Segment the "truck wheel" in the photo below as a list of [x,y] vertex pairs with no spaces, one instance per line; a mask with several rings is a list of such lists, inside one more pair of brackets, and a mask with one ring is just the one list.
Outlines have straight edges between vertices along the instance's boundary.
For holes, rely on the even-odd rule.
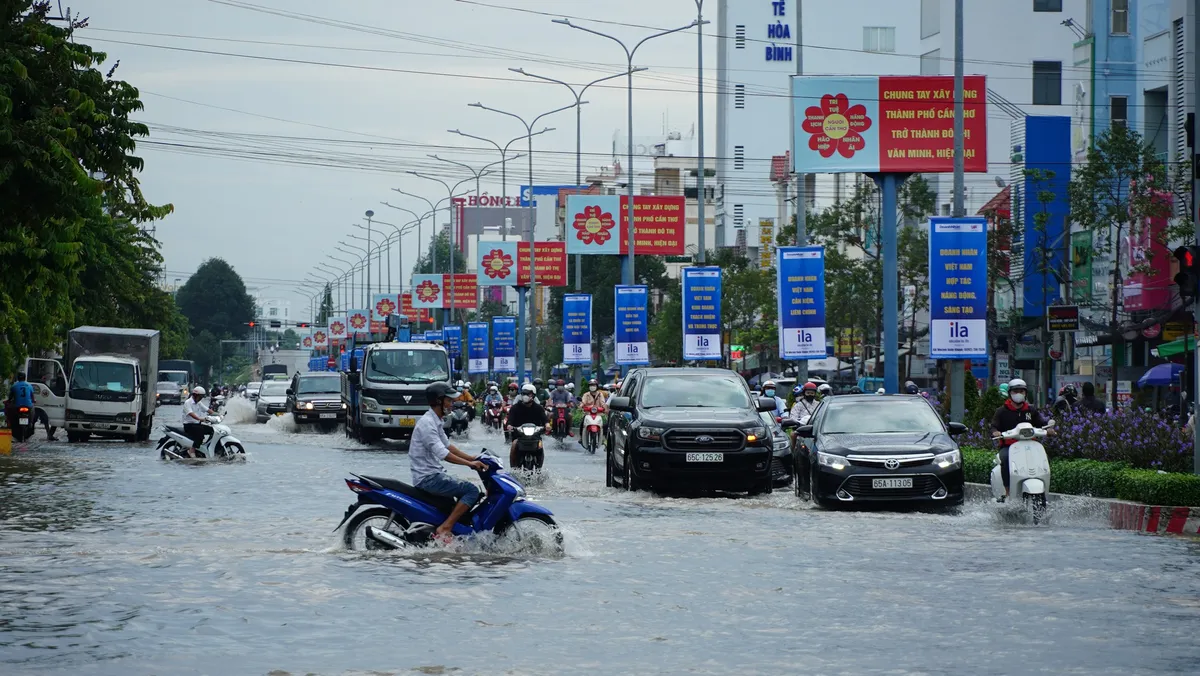
[[90,435],[86,432],[72,432],[68,431],[67,436],[69,443],[79,443],[86,442]]
[[153,424],[153,414],[144,418],[144,425],[139,426],[137,433],[136,441],[141,442],[145,442],[150,440]]

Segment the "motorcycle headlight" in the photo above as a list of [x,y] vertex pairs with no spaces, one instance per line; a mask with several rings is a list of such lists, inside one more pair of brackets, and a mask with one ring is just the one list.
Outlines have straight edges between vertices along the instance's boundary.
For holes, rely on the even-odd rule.
[[818,452],[818,463],[822,466],[828,467],[836,471],[841,471],[847,469],[850,465],[848,459],[842,456]]
[[537,430],[534,428],[523,428],[521,433],[525,436],[530,437],[536,436]]
[[945,469],[957,466],[961,464],[961,454],[959,450],[951,451],[939,454],[934,457],[933,463],[940,468]]
[[650,426],[640,426],[637,434],[640,439],[659,441],[665,432],[665,428]]
[[379,411],[379,405],[376,399],[362,397],[361,404],[363,410],[369,412],[375,412]]

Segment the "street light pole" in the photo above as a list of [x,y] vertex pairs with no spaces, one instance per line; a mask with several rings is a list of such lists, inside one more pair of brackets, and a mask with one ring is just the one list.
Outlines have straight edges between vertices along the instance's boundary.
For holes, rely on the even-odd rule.
[[627,187],[628,253],[624,260],[623,281],[626,285],[633,285],[635,280],[634,272],[635,238],[633,152],[633,58],[639,48],[649,40],[687,30],[707,22],[696,20],[685,26],[652,34],[637,42],[632,49],[628,48],[623,41],[614,36],[571,23],[568,18],[551,20],[551,22],[560,24],[612,40],[622,47],[627,58],[627,156],[628,168]]
[[[515,142],[527,138],[530,134],[519,136],[511,140],[502,147],[493,140],[452,129],[447,132],[473,139],[486,142],[492,144],[502,154],[499,162],[501,169],[502,196],[501,207],[502,229],[501,227],[502,241],[507,241],[508,228],[507,223],[507,195],[506,172],[506,161],[513,159],[518,159],[524,155],[518,154],[511,157],[507,156],[508,148]],[[554,130],[548,127],[531,135],[535,136]]]
[[[383,205],[410,214],[415,220],[418,238],[418,260],[421,237],[421,228],[423,221],[426,216],[430,216],[433,212],[427,212],[423,214],[419,215],[415,212],[406,208],[395,206],[387,202],[382,202]],[[398,283],[402,293],[405,286],[403,272],[402,249],[400,252],[400,258],[398,271],[399,277]],[[408,231],[408,226],[405,226],[405,230]]]
[[[450,307],[446,308],[444,314],[444,326],[451,323],[456,298],[455,289],[455,277],[454,252],[456,240],[456,229],[451,216],[451,222],[450,233],[448,239],[449,248],[448,255],[449,261],[448,266],[451,277],[450,284],[451,292],[449,296],[450,302]],[[471,179],[465,179],[457,183],[452,188],[446,181],[422,173],[410,170],[405,173],[428,180],[434,181],[444,186],[448,195],[446,199],[449,203],[449,209],[453,211],[453,203],[455,198],[462,195],[455,195],[455,191],[464,183]],[[435,238],[433,246],[436,251],[437,242]]]
[[[367,260],[366,277],[366,307],[370,308],[371,302],[370,273],[370,260],[369,256]],[[371,247],[371,220],[375,214],[372,210],[366,210],[365,214],[367,222],[367,233],[368,251]]]
[[706,261],[706,231],[705,156],[704,115],[704,97],[703,24],[703,0],[696,0],[697,11],[696,28],[697,26],[698,62],[697,92],[698,100],[698,151],[697,188],[698,238],[698,261],[702,266]]

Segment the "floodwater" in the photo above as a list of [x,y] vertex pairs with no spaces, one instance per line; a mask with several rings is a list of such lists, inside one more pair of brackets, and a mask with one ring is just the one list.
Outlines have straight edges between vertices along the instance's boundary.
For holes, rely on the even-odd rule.
[[[354,497],[342,481],[350,472],[409,478],[407,457],[398,446],[365,448],[338,434],[301,433],[284,416],[261,426],[235,412],[234,430],[249,451],[245,464],[185,466],[158,461],[151,444],[47,444],[40,430],[35,441],[0,462],[0,669],[2,674],[660,674],[1194,674],[1200,661],[1200,543],[1112,530],[1090,515],[1056,512],[1049,525],[1034,527],[999,517],[994,503],[969,503],[959,514],[828,512],[809,508],[786,490],[754,499],[664,497],[603,487],[604,457],[549,443],[546,479],[528,486],[530,498],[551,508],[565,528],[565,555],[500,555],[469,541],[445,550],[363,554],[344,551],[334,527]],[[500,440],[474,428],[466,449],[502,448]],[[174,420],[179,409],[164,406],[159,418]]]

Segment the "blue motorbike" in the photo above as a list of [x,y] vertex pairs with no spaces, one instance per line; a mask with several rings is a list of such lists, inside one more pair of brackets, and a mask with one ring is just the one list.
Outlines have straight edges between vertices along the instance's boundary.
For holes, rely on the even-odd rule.
[[[444,522],[456,504],[455,499],[432,494],[398,480],[352,474],[354,479],[345,479],[347,485],[357,496],[357,501],[349,506],[335,531],[344,525],[344,543],[348,550],[391,550],[431,544],[437,526]],[[561,550],[562,536],[550,510],[527,500],[523,486],[505,471],[499,458],[485,450],[478,458],[486,467],[478,472],[485,489],[485,496],[455,524],[452,531],[455,536],[468,536],[490,532],[541,548],[550,547]]]

